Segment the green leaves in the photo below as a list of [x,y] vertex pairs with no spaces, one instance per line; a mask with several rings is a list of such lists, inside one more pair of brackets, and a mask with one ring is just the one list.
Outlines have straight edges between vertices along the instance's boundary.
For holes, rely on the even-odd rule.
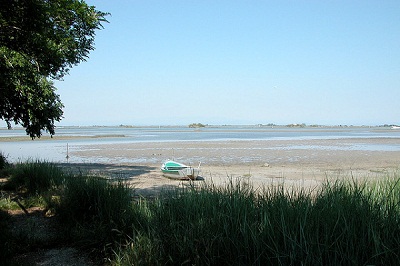
[[7,123],[9,128],[11,121],[26,128],[26,132],[33,138],[40,137],[42,129],[46,129],[52,136],[54,133],[54,122],[61,120],[63,112],[62,110],[63,106],[58,95],[55,93],[56,89],[51,81],[41,74],[36,63],[33,63],[22,54],[8,49],[4,47],[0,47],[0,53],[2,56],[0,63],[0,115]]
[[42,129],[54,135],[54,122],[62,120],[63,106],[50,79],[60,79],[67,74],[70,68],[87,59],[90,51],[94,49],[95,30],[102,28],[102,22],[106,22],[105,16],[109,14],[98,11],[92,6],[88,6],[84,1],[76,0],[33,0],[28,1],[6,0],[1,2],[0,11],[0,119],[4,119],[10,127],[12,121],[25,127],[27,132],[32,138],[40,137]]

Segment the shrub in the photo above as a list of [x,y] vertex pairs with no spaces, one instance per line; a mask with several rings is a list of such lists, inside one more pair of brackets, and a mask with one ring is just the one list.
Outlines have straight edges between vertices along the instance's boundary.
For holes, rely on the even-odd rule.
[[63,191],[61,195],[60,202],[56,209],[56,213],[59,214],[60,220],[70,228],[73,232],[73,236],[80,240],[83,245],[89,246],[102,244],[103,245],[109,245],[131,233],[133,220],[133,213],[129,187],[121,181],[114,183],[100,177],[86,176],[75,176],[67,179]]
[[[2,153],[0,151],[0,178],[8,177],[10,173],[11,168],[6,156]],[[2,185],[4,185],[3,183]]]
[[49,190],[62,184],[65,177],[64,173],[60,167],[53,163],[44,161],[37,160],[35,161],[28,161],[24,163],[17,163],[13,169],[11,175],[10,179],[8,181],[8,186],[17,189],[28,192],[28,193],[32,194],[45,192]]
[[9,164],[5,155],[4,154],[0,152],[0,170],[2,170],[6,168],[8,165],[9,167]]

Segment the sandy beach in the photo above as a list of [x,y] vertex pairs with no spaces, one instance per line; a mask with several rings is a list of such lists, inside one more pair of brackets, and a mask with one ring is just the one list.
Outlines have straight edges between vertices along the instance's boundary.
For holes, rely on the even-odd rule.
[[[157,192],[161,189],[184,185],[190,182],[173,180],[163,177],[159,169],[162,162],[167,159],[172,159],[189,165],[196,166],[201,162],[201,178],[198,182],[211,182],[215,184],[223,184],[238,178],[250,183],[257,187],[272,184],[284,184],[289,187],[295,187],[315,188],[328,178],[366,178],[377,179],[393,174],[400,168],[400,150],[390,148],[400,146],[400,138],[359,138],[355,139],[292,140],[215,141],[181,142],[125,143],[92,145],[86,149],[73,152],[70,156],[78,156],[91,163],[70,164],[71,167],[78,167],[89,171],[109,173],[127,179],[135,188],[139,194],[147,195]],[[120,158],[131,158],[131,161],[118,162]],[[109,163],[104,163],[104,158],[109,159]],[[102,162],[98,163],[100,157]]]

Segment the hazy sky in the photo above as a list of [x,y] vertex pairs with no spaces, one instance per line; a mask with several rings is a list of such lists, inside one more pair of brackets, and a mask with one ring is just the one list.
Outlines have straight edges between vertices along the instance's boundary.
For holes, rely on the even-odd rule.
[[140,125],[185,125],[195,122],[207,124],[281,124],[298,123],[335,125],[339,124],[356,125],[400,124],[400,1],[303,0],[283,1],[224,0],[140,1],[129,0],[101,1],[86,1],[102,11],[111,13],[103,30],[97,32],[96,50],[91,53],[89,60],[73,68],[63,82],[55,82],[65,107],[65,117],[59,125],[117,125],[121,124]]

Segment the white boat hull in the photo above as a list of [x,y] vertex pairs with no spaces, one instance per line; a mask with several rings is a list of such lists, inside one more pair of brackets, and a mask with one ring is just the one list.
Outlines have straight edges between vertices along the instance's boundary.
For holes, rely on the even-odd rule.
[[199,176],[200,172],[200,168],[195,168],[181,164],[173,162],[169,162],[174,164],[176,165],[168,167],[168,161],[167,163],[166,161],[161,168],[161,170],[164,176],[174,179],[186,180],[189,179],[195,179]]

